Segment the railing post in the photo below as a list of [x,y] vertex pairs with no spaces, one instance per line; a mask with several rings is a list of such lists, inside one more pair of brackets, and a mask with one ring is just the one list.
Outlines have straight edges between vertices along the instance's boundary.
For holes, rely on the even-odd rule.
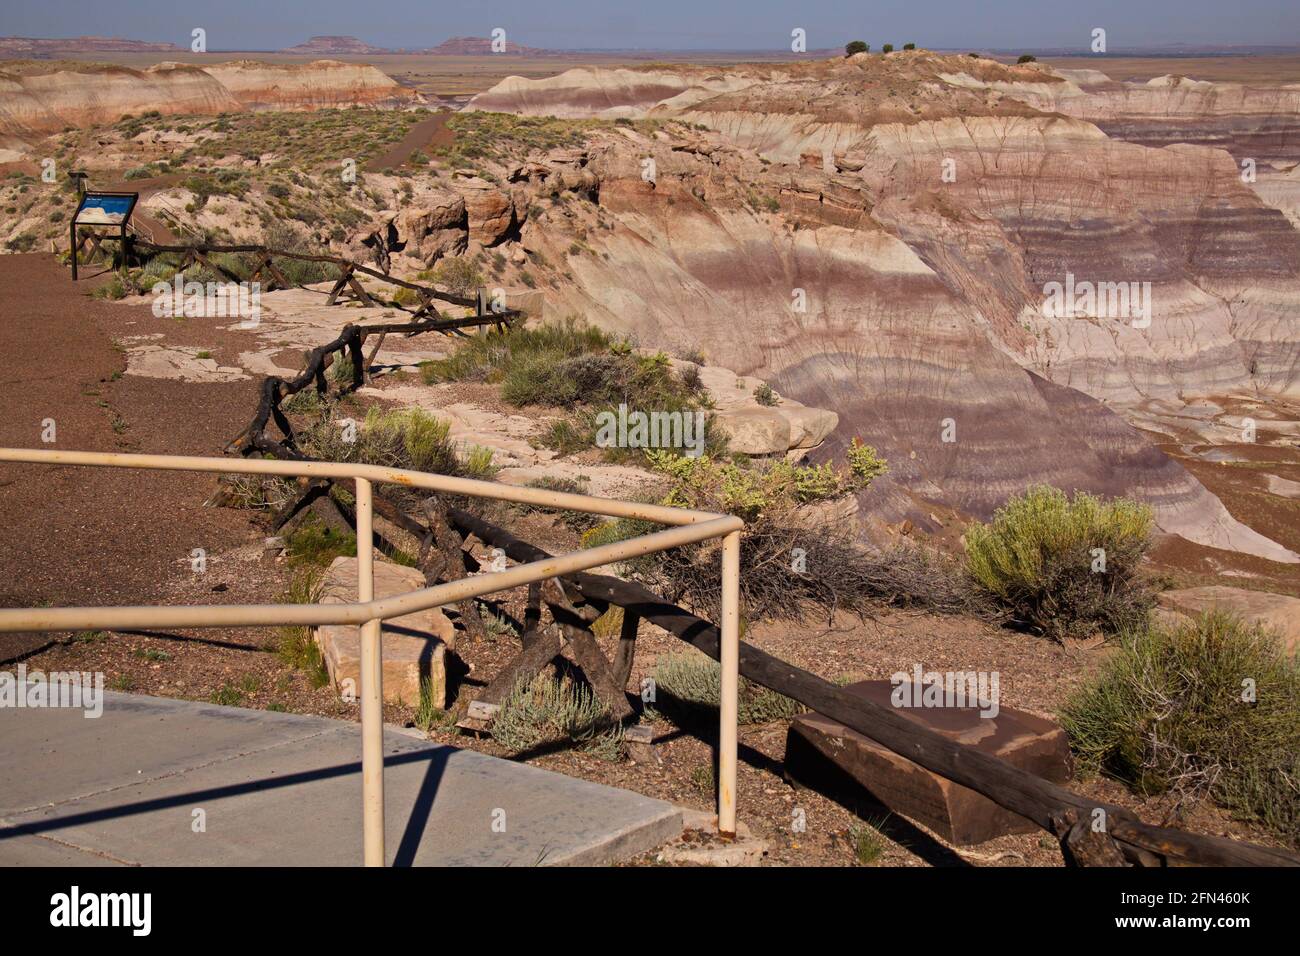
[[735,837],[736,829],[737,743],[739,672],[740,531],[734,531],[724,536],[722,547],[721,639],[720,650],[721,677],[720,698],[720,726],[718,772],[718,826],[721,837]]
[[[383,732],[381,619],[375,619],[362,624],[360,641],[361,659],[361,701],[364,862],[366,866],[385,866]],[[358,576],[358,600],[363,603],[374,600],[373,561],[373,507],[372,486],[369,480],[358,477],[355,481]]]

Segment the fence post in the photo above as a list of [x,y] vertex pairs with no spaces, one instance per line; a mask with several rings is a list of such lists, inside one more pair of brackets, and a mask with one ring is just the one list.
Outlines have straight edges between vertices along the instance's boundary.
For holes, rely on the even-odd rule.
[[739,678],[739,611],[740,531],[735,531],[724,536],[722,546],[722,573],[720,662],[721,666],[719,755],[718,764],[718,827],[721,837],[735,837],[736,828],[737,734]]
[[[361,700],[364,862],[366,866],[385,866],[382,682],[382,620],[376,619],[363,624],[361,630]],[[373,566],[373,505],[372,486],[369,480],[358,477],[355,481],[358,575],[358,600],[363,603],[374,599]]]

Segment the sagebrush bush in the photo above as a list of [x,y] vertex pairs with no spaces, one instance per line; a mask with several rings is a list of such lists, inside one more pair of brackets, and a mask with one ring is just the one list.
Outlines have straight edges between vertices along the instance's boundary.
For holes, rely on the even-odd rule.
[[1154,521],[1149,507],[1124,498],[1107,502],[1082,492],[1070,498],[1060,490],[1040,485],[1009,501],[996,512],[990,525],[976,523],[965,532],[967,561],[972,577],[1006,608],[1014,619],[1053,639],[1090,636],[1098,631],[1111,633],[1140,628],[1154,604],[1154,589],[1139,573],[1139,564],[1149,544]]
[[1118,778],[1143,793],[1170,793],[1181,799],[1208,796],[1239,817],[1263,823],[1293,845],[1300,844],[1300,659],[1286,652],[1274,633],[1225,613],[1213,612],[1179,626],[1159,626],[1126,634],[1097,677],[1070,698],[1059,715],[1082,769]]
[[519,681],[502,704],[491,726],[492,738],[512,752],[522,753],[546,744],[565,741],[581,745],[583,749],[603,759],[618,760],[623,754],[623,730],[609,720],[607,707],[585,685],[540,674],[531,681]]
[[[697,651],[665,654],[657,662],[653,675],[655,692],[654,709],[681,722],[716,719],[716,712],[720,705],[721,669],[717,662]],[[738,719],[740,724],[758,724],[792,717],[806,709],[795,700],[741,678],[738,699]]]
[[[303,230],[287,221],[277,220],[264,230],[263,239],[266,246],[274,250],[320,256],[328,251],[307,236]],[[288,281],[297,285],[305,285],[338,278],[339,268],[331,263],[305,261],[281,257],[274,260],[276,266]]]
[[476,264],[470,259],[463,257],[455,257],[442,259],[433,271],[432,276],[435,283],[444,287],[454,295],[470,297],[483,283],[483,279]]
[[324,460],[354,462],[448,474],[456,474],[459,464],[454,447],[449,437],[449,423],[418,409],[384,411],[376,407],[369,410],[364,421],[356,424],[353,435],[344,422],[329,415],[299,435],[299,444],[313,456]]
[[[648,464],[673,482],[659,500],[660,504],[739,515],[747,522],[741,554],[741,594],[746,613],[756,619],[773,613],[799,620],[813,608],[832,614],[836,608],[864,614],[870,602],[887,593],[896,594],[901,577],[857,544],[854,527],[815,507],[864,489],[886,466],[871,447],[855,444],[859,464],[842,471],[831,464],[800,466],[779,459],[769,463],[721,461],[707,454],[694,458],[656,451],[646,453]],[[721,584],[719,544],[713,541],[650,554],[627,563],[631,572],[675,602],[684,602],[705,615],[716,615]],[[584,547],[593,547],[659,530],[654,524],[628,519],[620,519],[602,524],[583,536]],[[917,588],[930,588],[934,575],[927,575]]]

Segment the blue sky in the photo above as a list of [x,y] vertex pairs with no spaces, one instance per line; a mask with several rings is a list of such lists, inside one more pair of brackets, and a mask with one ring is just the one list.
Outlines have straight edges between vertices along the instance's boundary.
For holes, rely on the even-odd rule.
[[788,49],[790,31],[797,26],[807,31],[809,48],[837,47],[857,37],[873,44],[914,42],[934,48],[1086,48],[1092,28],[1105,27],[1110,49],[1169,44],[1300,44],[1300,3],[1295,0],[960,0],[725,0],[647,0],[506,0],[469,3],[440,0],[314,0],[308,3],[291,0],[127,0],[117,3],[81,0],[5,0],[0,16],[0,35],[41,36],[96,34],[169,41],[188,47],[191,28],[207,29],[209,49],[269,50],[293,45],[312,35],[344,33],[383,46],[413,48],[431,46],[456,35],[486,36],[493,27],[503,27],[510,39],[525,45],[559,48],[725,49]]

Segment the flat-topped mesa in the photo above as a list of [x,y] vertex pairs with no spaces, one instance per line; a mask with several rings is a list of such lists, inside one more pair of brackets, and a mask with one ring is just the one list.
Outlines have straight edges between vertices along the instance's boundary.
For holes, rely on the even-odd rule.
[[303,109],[347,107],[354,105],[404,105],[419,102],[419,94],[402,86],[374,66],[326,59],[303,64],[271,64],[248,60],[227,62],[205,67],[206,71],[220,82],[246,108]]
[[375,46],[352,36],[313,36],[303,43],[278,51],[287,54],[304,54],[320,56],[347,55],[379,55],[391,52],[385,48]]
[[307,64],[270,64],[251,61],[236,61],[201,67],[169,61],[143,70],[114,66],[83,65],[44,73],[0,72],[0,138],[28,141],[65,129],[115,123],[125,116],[154,110],[164,114],[210,115],[254,109],[312,109],[358,105],[401,106],[422,102],[419,94],[404,87],[373,66],[320,59]]
[[178,53],[183,52],[181,47],[169,42],[144,41],[117,37],[89,36],[66,38],[35,38],[10,36],[0,38],[0,56],[6,57],[63,55],[90,52],[159,52]]

